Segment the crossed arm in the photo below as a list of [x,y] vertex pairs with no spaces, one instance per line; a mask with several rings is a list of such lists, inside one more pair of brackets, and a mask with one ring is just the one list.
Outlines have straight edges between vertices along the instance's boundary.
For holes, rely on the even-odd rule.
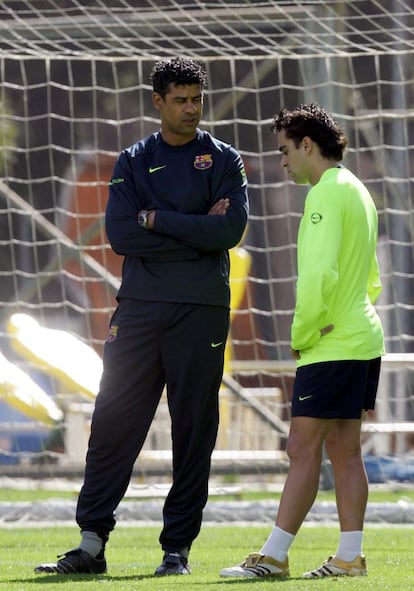
[[[230,205],[230,200],[227,198],[223,198],[216,202],[210,209],[207,215],[225,215]],[[153,229],[156,215],[156,210],[152,210],[148,215],[147,219],[148,223],[148,229]],[[142,209],[138,214],[138,217],[142,213]]]

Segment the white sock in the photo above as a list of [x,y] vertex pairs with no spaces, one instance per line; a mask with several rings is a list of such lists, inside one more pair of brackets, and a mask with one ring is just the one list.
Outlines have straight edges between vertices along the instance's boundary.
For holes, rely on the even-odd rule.
[[362,555],[362,545],[363,531],[347,531],[345,532],[341,532],[340,537],[338,548],[335,556],[341,560],[348,562],[353,561],[357,556]]
[[81,531],[82,539],[79,548],[88,553],[93,557],[96,557],[102,549],[103,545],[103,542],[99,535],[94,532],[90,531]]
[[295,537],[294,535],[287,532],[275,525],[265,543],[260,551],[263,555],[269,556],[280,562],[283,562],[287,556],[290,547]]

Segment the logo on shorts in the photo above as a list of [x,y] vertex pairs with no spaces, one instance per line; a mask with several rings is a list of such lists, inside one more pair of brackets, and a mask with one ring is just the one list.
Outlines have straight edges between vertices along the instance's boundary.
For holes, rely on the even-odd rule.
[[304,401],[308,399],[312,398],[312,395],[306,395],[304,396],[299,396],[299,401]]
[[321,214],[314,212],[316,213],[312,213],[310,218],[312,223],[315,224],[319,223],[322,219],[322,215]]
[[110,343],[116,340],[119,327],[118,325],[111,325],[109,331],[109,332],[105,342]]

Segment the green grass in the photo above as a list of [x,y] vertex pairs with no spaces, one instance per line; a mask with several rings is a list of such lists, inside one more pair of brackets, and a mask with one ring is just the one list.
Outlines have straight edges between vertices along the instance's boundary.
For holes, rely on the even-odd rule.
[[336,527],[314,527],[304,526],[299,533],[290,553],[291,579],[286,581],[221,579],[218,574],[221,568],[238,563],[250,551],[258,550],[267,536],[271,526],[205,526],[194,544],[191,554],[192,576],[184,576],[155,578],[152,573],[162,557],[158,542],[159,527],[127,527],[120,525],[113,532],[107,548],[108,574],[101,576],[84,575],[80,576],[38,575],[33,574],[33,567],[41,562],[54,561],[56,554],[77,544],[79,539],[77,527],[57,527],[27,528],[0,528],[0,587],[8,591],[61,591],[65,588],[71,591],[100,591],[105,590],[124,591],[216,591],[250,591],[255,584],[262,591],[274,590],[278,586],[285,591],[297,591],[342,590],[403,591],[414,588],[414,573],[412,567],[412,529],[402,527],[366,527],[364,549],[368,562],[369,576],[365,578],[347,578],[316,580],[304,580],[299,577],[303,571],[316,567],[336,549],[338,532]]
[[[10,488],[0,488],[0,502],[27,502],[44,501],[51,498],[55,499],[57,498],[69,500],[75,500],[78,494],[74,484],[73,491],[51,490],[42,489],[41,487],[24,490],[18,490]],[[370,488],[369,502],[385,502],[390,503],[402,500],[409,502],[414,502],[414,487],[401,486],[392,490],[384,488],[380,489]],[[224,499],[229,500],[257,501],[265,499],[271,499],[277,501],[280,499],[281,493],[277,492],[252,492],[247,490],[228,495]],[[335,501],[335,495],[333,491],[319,491],[317,501]],[[223,502],[224,496],[213,496],[208,499],[212,501],[218,500]],[[132,498],[125,497],[124,502],[130,500],[135,501],[140,500],[136,497]],[[148,500],[148,497],[141,500]]]

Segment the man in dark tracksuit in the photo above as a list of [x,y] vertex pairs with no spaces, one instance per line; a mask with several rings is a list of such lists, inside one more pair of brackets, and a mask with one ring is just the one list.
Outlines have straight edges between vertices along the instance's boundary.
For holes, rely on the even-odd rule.
[[223,372],[224,352],[229,325],[229,249],[239,242],[246,227],[248,212],[246,181],[242,160],[235,149],[199,129],[206,75],[201,66],[192,60],[176,58],[157,62],[152,73],[153,102],[161,117],[161,130],[138,142],[121,153],[114,169],[106,212],[106,231],[113,250],[124,257],[122,281],[104,350],[104,370],[93,416],[83,485],[77,505],[77,522],[83,535],[79,547],[62,555],[57,563],[40,565],[34,571],[42,573],[101,573],[106,571],[105,544],[115,524],[115,511],[127,489],[135,462],[146,437],[165,385],[172,423],[173,481],[163,510],[164,524],[159,540],[164,552],[162,564],[155,571],[156,575],[189,574],[188,553],[200,529],[203,509],[207,500],[210,463],[218,428],[218,394]]

